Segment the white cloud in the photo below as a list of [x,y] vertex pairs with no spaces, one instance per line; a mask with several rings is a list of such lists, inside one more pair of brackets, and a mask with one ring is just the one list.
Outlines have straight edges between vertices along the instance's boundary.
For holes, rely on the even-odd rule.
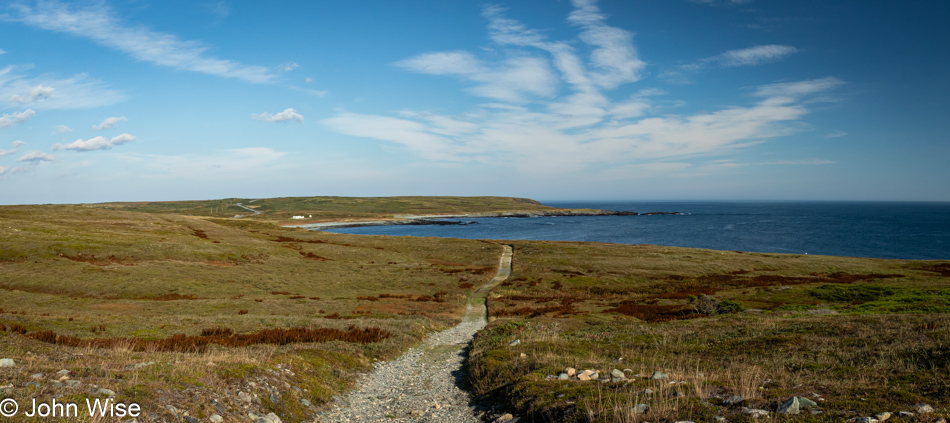
[[24,111],[17,113],[10,113],[0,116],[0,128],[10,127],[23,122],[27,119],[36,114],[32,109],[28,109]]
[[35,151],[25,155],[21,157],[16,160],[18,162],[25,162],[33,164],[37,164],[41,162],[55,161],[54,157],[45,153],[41,151]]
[[14,154],[18,152],[20,146],[26,145],[26,143],[20,140],[16,140],[12,144],[14,148],[10,150],[8,150],[0,149],[0,156],[2,156]]
[[109,139],[103,136],[99,136],[86,140],[80,139],[68,144],[63,144],[57,143],[52,146],[52,150],[72,150],[81,152],[99,150],[108,150],[115,146],[130,142],[136,139],[134,136],[125,133]]
[[755,95],[762,97],[799,97],[829,90],[843,84],[843,81],[833,77],[824,78],[801,81],[772,84],[761,86],[756,89]]
[[292,62],[281,66],[281,70],[285,72],[288,72],[293,70],[299,67],[299,64],[295,63],[296,62]]
[[302,122],[304,121],[304,117],[298,113],[292,108],[288,108],[283,111],[275,114],[265,112],[258,114],[252,114],[252,119],[275,122],[281,122],[295,120]]
[[58,125],[54,127],[54,131],[50,135],[54,135],[71,132],[73,131],[73,129],[65,125]]
[[768,45],[754,46],[746,49],[732,50],[723,53],[713,59],[725,67],[753,66],[761,64],[774,62],[782,59],[787,56],[799,51],[797,48],[785,45],[774,45]]
[[1,49],[0,50],[0,55],[5,54],[6,52],[5,50]]
[[109,117],[103,120],[100,124],[91,126],[94,129],[102,130],[105,129],[110,129],[114,127],[118,122],[123,121],[129,120],[123,116],[120,117]]
[[48,99],[53,95],[54,88],[41,85],[38,85],[33,88],[28,96],[23,96],[16,94],[10,95],[10,101],[16,103],[23,105],[27,105]]
[[847,135],[847,132],[845,132],[840,130],[836,130],[825,135],[825,138],[834,138],[843,137]]
[[313,81],[312,78],[308,77],[304,79],[306,83],[311,83]]
[[[751,103],[689,114],[660,114],[654,98],[667,93],[654,88],[638,88],[632,96],[616,100],[610,91],[639,80],[645,65],[638,57],[631,32],[607,26],[605,17],[591,0],[573,0],[574,8],[566,23],[579,28],[579,42],[549,40],[546,35],[504,15],[503,9],[488,6],[485,10],[491,42],[510,48],[495,50],[484,58],[467,51],[445,51],[420,54],[395,63],[401,68],[420,74],[450,76],[472,83],[467,92],[494,101],[457,115],[403,110],[392,116],[341,111],[319,122],[338,133],[396,144],[421,159],[446,163],[475,162],[508,167],[527,173],[546,175],[583,170],[602,178],[647,177],[654,172],[679,172],[692,166],[684,161],[700,156],[720,155],[797,132],[816,95],[842,84],[835,77],[757,86]],[[729,52],[706,61],[703,65],[732,66],[759,64],[791,54],[795,49],[767,46]],[[591,52],[587,59],[578,52],[586,47]],[[557,88],[567,85],[569,92],[559,92]]]
[[141,26],[127,25],[113,15],[109,8],[101,4],[87,7],[76,7],[56,1],[37,2],[36,7],[21,5],[12,6],[14,13],[2,16],[3,20],[19,22],[36,28],[63,33],[89,39],[101,45],[123,52],[138,60],[178,69],[225,77],[236,78],[255,83],[269,83],[275,78],[275,74],[266,67],[245,65],[235,61],[218,59],[207,54],[208,48],[196,41],[183,41],[174,35],[151,30]]
[[838,162],[825,159],[809,158],[811,159],[791,160],[780,160],[757,162],[735,162],[727,160],[712,162],[705,167],[709,168],[731,168],[751,166],[785,165],[792,165],[815,166],[835,164]]
[[605,24],[606,17],[600,11],[593,0],[572,0],[575,10],[570,14],[568,21],[582,28],[580,39],[587,44],[595,47],[590,56],[591,64],[599,70],[592,73],[592,80],[598,85],[605,88],[613,88],[622,83],[633,82],[640,79],[640,73],[646,64],[639,59],[637,51],[632,42],[633,34],[625,30],[609,26]]
[[85,74],[79,74],[69,78],[60,78],[47,74],[34,77],[27,77],[24,73],[32,67],[24,65],[10,66],[0,69],[0,100],[14,107],[25,105],[31,105],[39,109],[66,109],[91,108],[114,104],[125,99],[125,95],[107,88],[101,81],[92,78]]

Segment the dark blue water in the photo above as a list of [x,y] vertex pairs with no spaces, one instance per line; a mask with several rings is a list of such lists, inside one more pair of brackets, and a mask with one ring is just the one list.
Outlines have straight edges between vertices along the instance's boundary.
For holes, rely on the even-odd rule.
[[350,228],[331,230],[339,233],[407,236],[428,236],[479,239],[556,240],[658,245],[758,252],[813,254],[881,258],[922,259],[950,259],[950,203],[766,202],[547,202],[549,206],[575,208],[593,208],[639,212],[664,211],[684,212],[690,215],[506,218],[461,219],[467,221],[477,221],[476,225],[454,226],[385,226]]

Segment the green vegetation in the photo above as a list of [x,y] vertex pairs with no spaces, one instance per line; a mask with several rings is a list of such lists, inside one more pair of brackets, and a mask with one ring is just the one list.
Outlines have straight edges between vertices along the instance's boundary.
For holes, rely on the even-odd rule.
[[[725,415],[730,422],[755,420],[742,412],[742,406],[769,410],[774,417],[777,406],[792,396],[819,397],[822,413],[788,416],[789,421],[840,421],[887,411],[911,410],[916,402],[925,402],[942,411],[950,402],[950,317],[947,263],[731,252],[667,247],[583,243],[514,241],[513,277],[493,290],[488,302],[493,322],[476,337],[468,364],[476,394],[507,405],[514,413],[535,421],[591,421],[600,422],[711,421],[713,416]],[[603,379],[612,369],[622,370],[628,379],[622,382],[551,380],[567,368],[597,370]],[[746,397],[740,406],[724,405],[724,399],[737,395]],[[654,371],[668,373],[669,379],[651,380]],[[636,413],[634,405],[649,404],[649,412]]]
[[[218,202],[225,211],[200,215],[213,202],[125,203],[79,206],[0,206],[0,357],[15,357],[17,368],[2,370],[3,379],[17,388],[4,394],[18,399],[85,396],[90,384],[117,391],[119,401],[133,401],[171,421],[166,403],[199,417],[217,413],[210,400],[216,398],[229,407],[241,407],[237,392],[256,395],[262,407],[278,412],[285,421],[306,421],[335,395],[344,392],[375,361],[396,357],[428,333],[458,323],[466,303],[487,295],[491,324],[475,338],[467,365],[475,392],[532,421],[654,422],[683,420],[706,421],[723,414],[732,422],[753,420],[723,398],[742,394],[745,406],[772,410],[790,396],[820,397],[823,414],[791,416],[792,421],[835,421],[887,411],[909,410],[916,402],[929,402],[943,417],[950,401],[950,263],[734,252],[637,245],[531,241],[513,241],[513,274],[489,293],[473,293],[493,277],[503,247],[488,241],[430,238],[358,236],[283,228],[276,223],[290,215],[310,213],[323,219],[358,219],[397,214],[430,214],[544,208],[527,200],[496,198],[439,198],[335,199],[321,205],[327,198],[249,200],[229,199]],[[627,382],[549,380],[566,368],[625,371]],[[55,387],[50,380],[59,369],[68,369],[83,388]],[[256,218],[230,219],[235,202],[260,206]],[[296,342],[288,333],[313,334],[317,342]],[[42,387],[27,388],[33,373],[43,373]],[[645,377],[658,370],[671,378],[657,381]],[[638,415],[631,407],[647,403],[651,411]]]
[[[156,413],[167,403],[211,415],[208,401],[224,392],[245,391],[270,399],[263,386],[275,386],[279,396],[307,400],[318,406],[348,388],[373,361],[394,357],[421,340],[425,333],[454,325],[463,314],[465,302],[473,289],[491,280],[502,247],[495,243],[468,240],[366,237],[288,229],[263,221],[214,219],[77,206],[0,206],[0,356],[17,358],[17,373],[3,372],[5,382],[20,387],[32,381],[30,373],[52,374],[64,368],[74,371],[85,386],[96,384],[141,402]],[[286,344],[247,344],[247,339],[282,337],[278,329],[305,328],[311,333],[329,333],[344,341]],[[314,410],[278,402],[275,406],[290,421],[310,419]],[[384,335],[354,338],[340,335],[365,332]],[[45,388],[40,397],[72,390]],[[18,398],[36,394],[19,388],[13,394]],[[128,367],[143,363],[157,363],[140,369]],[[61,341],[78,348],[49,343]]]
[[[404,196],[400,197],[292,197],[257,199],[230,198],[218,200],[151,202],[105,203],[84,205],[90,207],[153,213],[168,213],[198,216],[230,218],[236,215],[245,215],[248,220],[287,221],[294,215],[309,216],[304,222],[316,222],[354,220],[389,219],[399,215],[419,215],[558,210],[529,199],[505,197],[430,197]],[[261,214],[254,214],[236,204],[253,209]]]

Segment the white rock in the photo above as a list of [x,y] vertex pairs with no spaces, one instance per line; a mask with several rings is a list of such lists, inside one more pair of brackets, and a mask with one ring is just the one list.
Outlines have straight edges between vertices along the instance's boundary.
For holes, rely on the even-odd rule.
[[219,423],[223,421],[223,419],[220,415],[216,414],[212,414],[209,418],[210,421],[214,423]]
[[918,414],[926,414],[934,412],[934,408],[931,406],[927,404],[923,403],[918,403],[914,406]]
[[874,417],[880,421],[882,422],[887,420],[893,415],[889,412],[881,412],[883,413],[876,414]]
[[0,367],[13,367],[16,365],[13,359],[7,358],[2,358],[4,359],[0,359]]

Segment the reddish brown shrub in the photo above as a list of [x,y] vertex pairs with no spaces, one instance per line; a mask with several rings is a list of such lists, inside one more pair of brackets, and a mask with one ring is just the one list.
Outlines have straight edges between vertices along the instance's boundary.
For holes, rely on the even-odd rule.
[[220,336],[225,337],[234,335],[234,330],[230,328],[218,327],[215,328],[203,329],[200,336]]
[[459,288],[464,289],[470,289],[474,288],[474,285],[472,283],[466,282],[465,283],[461,283],[459,284]]
[[210,345],[215,344],[227,347],[243,347],[258,344],[269,344],[284,345],[294,343],[339,341],[364,344],[378,342],[391,336],[389,332],[376,327],[359,329],[352,327],[347,331],[329,328],[312,329],[299,327],[287,329],[265,329],[257,333],[229,335],[189,336],[182,334],[177,334],[165,339],[151,340],[136,338],[97,338],[85,339],[62,335],[56,336],[52,331],[38,332],[30,337],[46,342],[73,347],[96,348],[110,348],[131,346],[133,351],[196,352],[205,352]]
[[322,261],[326,261],[330,260],[330,259],[308,252],[300,251],[299,253],[307,259],[312,260]]
[[357,300],[361,300],[374,302],[379,300],[378,298],[371,296],[360,296],[356,297]]
[[704,317],[695,313],[681,305],[657,305],[637,304],[629,301],[625,301],[616,307],[602,311],[606,313],[614,312],[634,317],[649,322],[657,322]]
[[248,310],[244,309],[240,310],[239,309],[238,314],[241,315],[248,314],[249,312]]

